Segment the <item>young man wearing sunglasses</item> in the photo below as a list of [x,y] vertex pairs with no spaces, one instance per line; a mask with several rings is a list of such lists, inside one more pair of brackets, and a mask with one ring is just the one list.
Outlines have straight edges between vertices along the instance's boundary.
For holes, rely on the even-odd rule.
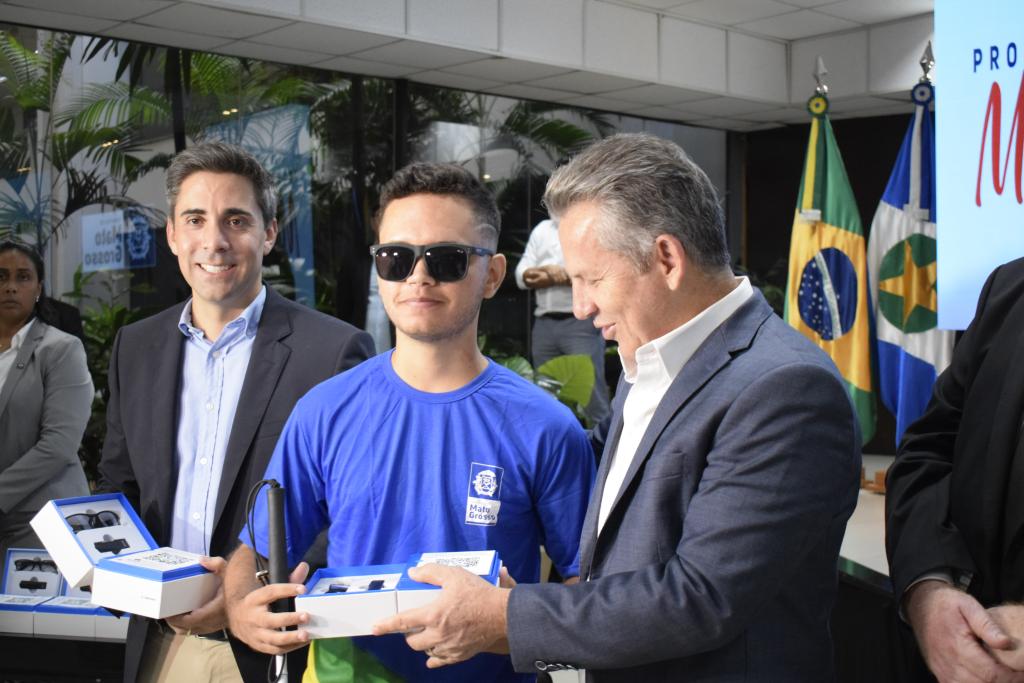
[[[287,489],[286,523],[291,566],[321,529],[328,526],[328,565],[338,567],[403,562],[415,552],[496,549],[512,575],[523,582],[539,580],[539,546],[543,543],[562,576],[576,577],[578,540],[594,474],[594,453],[573,414],[543,391],[482,355],[476,343],[481,302],[494,295],[505,275],[505,257],[496,253],[499,215],[493,197],[477,178],[461,167],[438,164],[414,164],[398,172],[382,191],[378,244],[372,248],[381,298],[397,332],[395,349],[315,388],[300,401],[286,426],[266,476],[278,480]],[[399,635],[313,641],[307,672],[332,681],[340,669],[351,671],[349,680],[484,681],[518,680],[507,657],[486,654],[442,673],[425,668],[426,656],[411,650]],[[306,642],[306,632],[276,630],[308,620],[302,613],[268,614],[269,602],[299,593],[302,584],[281,584],[256,588],[252,549],[243,545],[231,560],[225,585],[232,631],[256,649],[270,653],[285,652]],[[256,503],[256,551],[267,553],[265,504]],[[292,578],[302,580],[301,568]]]
[[[220,574],[244,524],[246,495],[265,469],[283,424],[300,396],[321,381],[359,363],[374,353],[369,336],[348,325],[284,298],[262,282],[262,261],[274,246],[277,234],[275,181],[253,156],[236,146],[215,142],[196,145],[177,155],[167,171],[167,241],[192,294],[187,301],[120,330],[111,353],[106,435],[100,469],[103,489],[123,491],[159,544],[214,557],[203,564]],[[265,680],[270,659],[229,637],[222,593],[190,613],[158,621],[132,616],[126,646],[125,681],[186,681],[190,683]],[[111,540],[103,547],[110,552],[121,549]],[[79,521],[104,526],[100,517]]]

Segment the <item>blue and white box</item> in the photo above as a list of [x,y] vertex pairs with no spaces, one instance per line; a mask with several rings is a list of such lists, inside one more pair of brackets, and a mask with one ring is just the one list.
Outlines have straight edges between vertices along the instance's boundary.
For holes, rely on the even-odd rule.
[[51,597],[59,595],[62,584],[62,579],[56,564],[45,550],[24,548],[9,548],[6,554],[3,575],[3,583],[0,587],[0,594],[42,597]]
[[123,494],[115,493],[55,500],[48,502],[31,521],[31,526],[48,551],[69,584],[76,588],[91,583],[94,565],[103,559],[156,548],[156,543]]
[[57,596],[37,606],[34,611],[34,634],[41,636],[55,636],[89,640],[95,639],[95,629],[97,608],[88,598],[67,596]]
[[220,584],[220,578],[200,565],[200,555],[170,548],[158,548],[130,554],[101,559],[96,566],[92,578],[92,600],[96,605],[157,619],[188,612],[204,604],[213,598]]
[[326,568],[318,570],[306,584],[307,592],[295,598],[295,610],[309,614],[309,622],[299,625],[299,629],[308,632],[311,639],[370,635],[373,624],[396,613],[396,587],[405,569],[406,564],[391,564],[338,568]]
[[51,598],[47,596],[0,595],[0,632],[27,635],[33,635],[34,608]]
[[444,566],[459,567],[479,576],[493,585],[498,586],[501,563],[497,551],[491,550],[481,551],[441,552],[423,553],[412,556],[397,586],[397,611],[401,612],[428,604],[438,597],[439,586],[415,581],[408,576],[408,569],[432,563]]

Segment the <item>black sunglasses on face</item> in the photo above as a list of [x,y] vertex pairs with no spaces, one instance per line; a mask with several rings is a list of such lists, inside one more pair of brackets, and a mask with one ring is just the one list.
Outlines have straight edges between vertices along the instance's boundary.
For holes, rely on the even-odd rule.
[[401,243],[372,245],[369,250],[373,257],[378,275],[383,279],[389,281],[403,281],[411,275],[420,256],[424,259],[430,277],[439,282],[453,282],[461,280],[467,275],[470,255],[493,256],[495,251],[480,247],[455,243],[439,243],[427,245],[413,245]]
[[71,527],[76,533],[89,529],[94,529],[106,527],[116,526],[120,524],[120,519],[117,513],[112,511],[102,511],[94,513],[88,512],[69,515],[65,519]]
[[47,559],[45,560],[37,558],[31,559],[29,558],[15,559],[15,569],[18,571],[41,571],[57,573],[57,568],[54,561]]

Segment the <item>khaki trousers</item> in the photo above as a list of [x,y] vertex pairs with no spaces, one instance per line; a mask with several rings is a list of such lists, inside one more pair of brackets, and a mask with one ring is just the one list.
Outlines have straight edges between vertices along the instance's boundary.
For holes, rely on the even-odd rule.
[[139,683],[243,683],[229,642],[175,634],[162,625],[151,621],[148,632],[139,673]]

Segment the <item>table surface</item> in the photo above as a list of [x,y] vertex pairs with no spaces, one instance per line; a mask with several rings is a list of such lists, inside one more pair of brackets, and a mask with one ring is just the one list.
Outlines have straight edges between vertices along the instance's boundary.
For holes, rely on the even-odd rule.
[[[868,582],[883,590],[891,590],[891,585],[888,580],[888,564],[885,551],[885,496],[861,489],[859,493],[857,506],[849,521],[840,551],[840,570],[846,574]],[[863,461],[867,479],[872,480],[876,471],[887,468],[893,461],[893,456],[864,455]]]

